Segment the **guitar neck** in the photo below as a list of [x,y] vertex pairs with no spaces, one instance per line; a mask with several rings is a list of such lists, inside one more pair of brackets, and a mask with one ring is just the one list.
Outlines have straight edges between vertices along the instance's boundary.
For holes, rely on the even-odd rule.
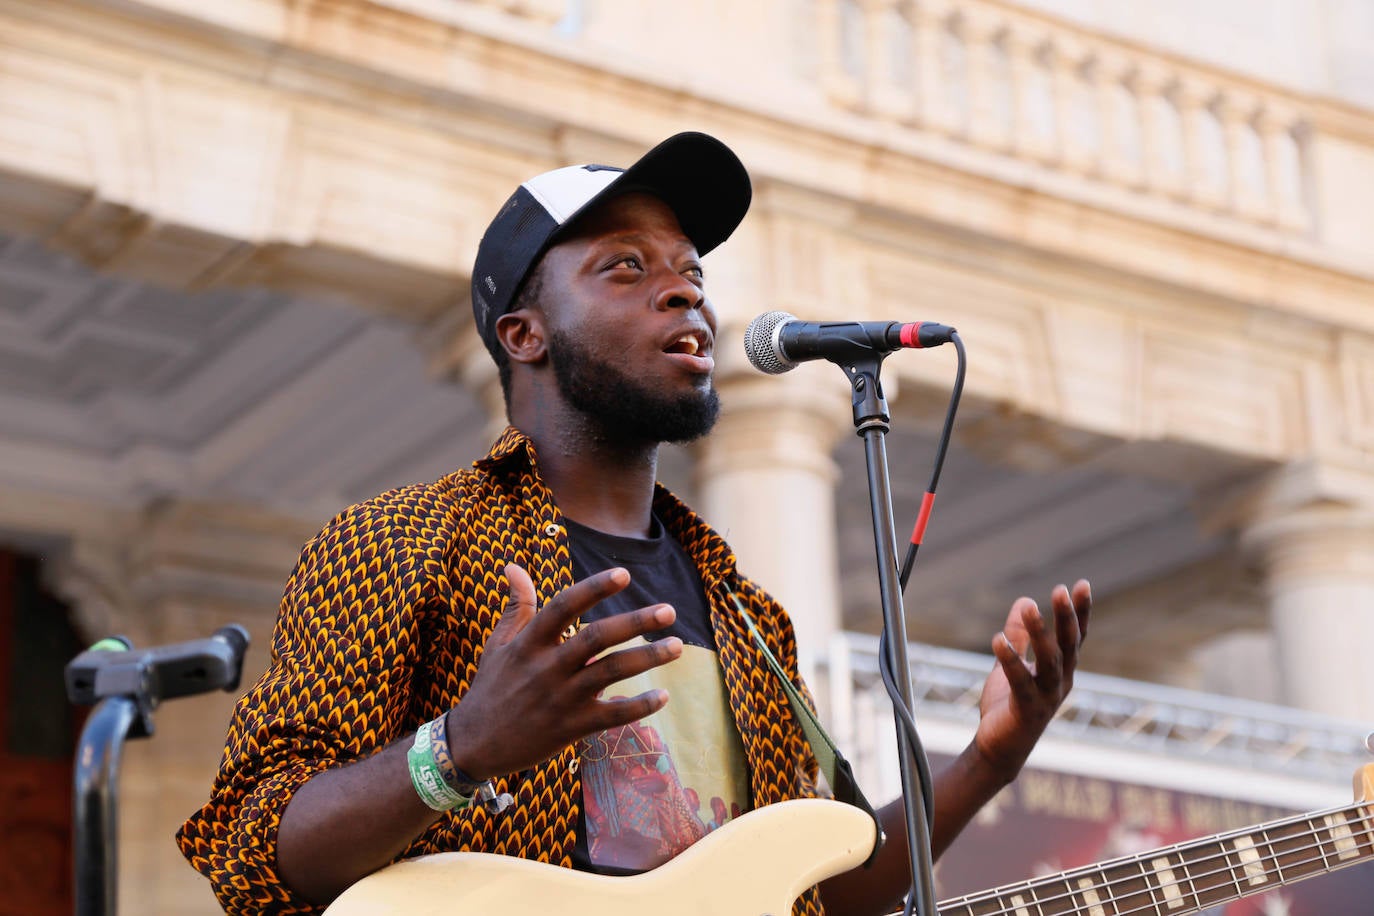
[[1374,804],[1367,800],[1354,805],[1293,817],[1102,863],[942,902],[938,908],[941,916],[1056,916],[1069,913],[1090,916],[1146,916],[1153,913],[1179,916],[1350,866],[1374,858]]

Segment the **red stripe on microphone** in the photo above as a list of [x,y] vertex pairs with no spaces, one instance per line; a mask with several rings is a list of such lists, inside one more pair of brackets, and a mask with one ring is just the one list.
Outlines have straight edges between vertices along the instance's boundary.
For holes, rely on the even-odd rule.
[[903,347],[910,348],[922,348],[918,338],[919,331],[922,323],[907,323],[903,325],[900,330],[900,341]]
[[924,494],[918,516],[911,537],[911,543],[917,546],[921,544],[929,521],[935,497],[934,493],[929,491]]

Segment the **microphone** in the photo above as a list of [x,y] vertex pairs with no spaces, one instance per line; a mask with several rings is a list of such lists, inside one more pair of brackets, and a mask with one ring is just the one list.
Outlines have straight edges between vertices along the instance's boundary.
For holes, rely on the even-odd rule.
[[929,322],[803,322],[785,311],[770,311],[756,317],[747,328],[744,343],[747,356],[754,367],[767,374],[779,374],[789,371],[802,362],[821,358],[841,364],[848,364],[861,359],[885,355],[898,349],[935,347],[950,341],[956,329],[945,325]]

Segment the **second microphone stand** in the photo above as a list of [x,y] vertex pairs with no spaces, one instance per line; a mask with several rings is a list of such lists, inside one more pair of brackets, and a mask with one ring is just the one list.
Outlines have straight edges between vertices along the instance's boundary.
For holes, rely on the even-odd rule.
[[[881,355],[840,365],[850,381],[854,424],[864,443],[883,620],[885,662],[895,679],[901,703],[910,711],[913,704],[901,580],[899,571],[885,438],[890,429],[890,416],[880,382]],[[925,753],[904,724],[902,710],[894,711],[897,731],[900,773],[912,878],[912,903],[919,916],[937,916],[934,888],[929,816],[925,799],[930,787],[923,785],[919,775],[929,769],[916,759]]]

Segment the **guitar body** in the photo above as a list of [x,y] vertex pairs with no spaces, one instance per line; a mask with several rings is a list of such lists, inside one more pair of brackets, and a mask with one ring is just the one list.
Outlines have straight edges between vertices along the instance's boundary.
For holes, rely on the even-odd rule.
[[641,916],[648,911],[705,916],[788,916],[796,898],[811,885],[862,864],[872,851],[877,829],[871,818],[854,807],[834,801],[809,799],[788,801],[749,812],[713,832],[669,862],[645,874],[629,877],[599,876],[513,857],[478,853],[445,853],[402,861],[369,876],[348,889],[327,909],[327,916],[498,914],[502,916],[549,916],[550,912],[604,916]]

